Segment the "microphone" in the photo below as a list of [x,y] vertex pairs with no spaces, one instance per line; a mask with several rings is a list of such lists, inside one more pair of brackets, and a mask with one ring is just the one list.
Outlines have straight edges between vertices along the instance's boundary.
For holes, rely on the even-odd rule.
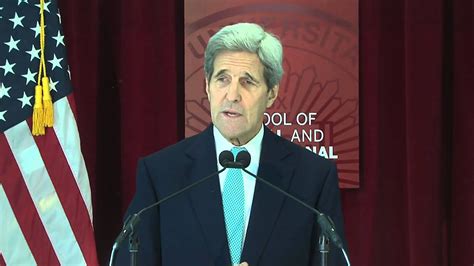
[[[136,237],[136,227],[140,221],[140,215],[152,208],[156,207],[165,202],[177,196],[206,181],[212,177],[221,173],[229,167],[223,165],[235,165],[234,158],[233,154],[229,151],[224,151],[219,154],[219,162],[224,168],[205,177],[173,193],[150,205],[142,209],[136,213],[130,216],[126,219],[123,227],[121,232],[117,237],[113,245],[109,263],[110,266],[114,265],[115,255],[121,244],[126,238],[132,237]],[[138,246],[132,254],[131,259],[132,264],[136,264],[136,258],[132,258],[138,251]]]
[[220,153],[219,158],[219,163],[225,168],[232,168],[243,169],[249,166],[250,162],[250,154],[246,151],[244,152],[242,151],[237,154],[235,161],[234,162],[234,157],[233,153],[227,150],[225,150]]
[[239,152],[236,157],[236,164],[237,164],[242,167],[240,168],[242,169],[246,170],[244,169],[246,168],[250,165],[251,157],[249,152],[245,150],[243,150]]
[[225,168],[229,168],[234,166],[235,165],[234,161],[234,157],[233,153],[227,150],[223,150],[219,155],[219,164]]
[[[334,224],[330,218],[330,217],[321,212],[304,202],[292,195],[262,178],[256,175],[245,169],[250,163],[251,157],[248,151],[242,150],[237,154],[236,159],[235,165],[240,167],[233,167],[233,164],[227,164],[228,168],[239,168],[259,181],[267,185],[288,197],[295,201],[309,210],[315,214],[316,214],[317,220],[323,234],[327,236],[338,248],[342,249],[345,256],[346,256],[341,239],[337,233]],[[227,166],[221,165],[225,168]]]

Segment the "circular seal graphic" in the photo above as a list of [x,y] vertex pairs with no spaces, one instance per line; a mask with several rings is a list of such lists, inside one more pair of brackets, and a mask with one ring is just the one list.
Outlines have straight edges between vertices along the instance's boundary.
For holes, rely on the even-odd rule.
[[185,131],[186,137],[199,133],[210,124],[210,112],[209,105],[205,92],[205,83],[203,67],[204,52],[208,39],[223,26],[239,22],[252,22],[262,25],[265,29],[279,37],[284,47],[284,75],[280,85],[279,97],[265,115],[265,124],[276,133],[312,151],[317,154],[336,161],[342,188],[359,188],[359,136],[358,29],[352,23],[323,11],[303,5],[267,3],[269,4],[249,4],[224,9],[201,18],[186,25],[185,40]]

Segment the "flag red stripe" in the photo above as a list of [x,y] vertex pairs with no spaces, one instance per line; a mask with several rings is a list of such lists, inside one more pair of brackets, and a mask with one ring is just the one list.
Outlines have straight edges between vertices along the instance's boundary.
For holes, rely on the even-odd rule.
[[72,91],[71,93],[67,95],[67,99],[69,103],[71,109],[75,119],[76,119],[77,122],[76,108],[76,104],[75,101],[74,94]]
[[1,253],[0,254],[0,266],[6,266],[6,262],[5,262]]
[[38,147],[52,182],[71,226],[72,230],[82,252],[87,265],[97,265],[96,250],[92,224],[86,206],[67,160],[55,133],[54,130],[47,129],[45,136],[35,137],[35,142]]
[[4,134],[0,134],[0,165],[0,182],[1,182],[19,225],[27,243],[38,265],[59,265],[59,261],[35,207],[34,203],[29,192]]

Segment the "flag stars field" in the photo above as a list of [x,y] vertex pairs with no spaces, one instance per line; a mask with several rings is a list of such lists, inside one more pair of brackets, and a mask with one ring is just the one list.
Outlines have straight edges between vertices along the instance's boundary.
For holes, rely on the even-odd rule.
[[40,34],[41,28],[39,22],[37,22],[35,27],[33,28],[29,28],[35,32],[35,38]]
[[56,86],[59,82],[60,81],[53,82],[53,81],[50,77],[49,82],[50,91],[54,91],[57,92],[57,90]]
[[18,26],[24,27],[22,23],[22,20],[26,17],[22,16],[20,18],[16,12],[15,11],[15,15],[12,19],[8,19],[13,23],[13,29],[14,29]]
[[[44,10],[48,12],[49,13],[50,13],[49,6],[51,2],[45,2],[44,5]],[[37,6],[40,10],[40,4],[35,4],[35,6]]]
[[2,121],[6,121],[5,116],[4,116],[7,111],[6,110],[4,111],[0,111],[0,120]]
[[49,64],[50,62],[52,66],[52,70],[53,70],[57,67],[62,69],[62,68],[61,64],[60,64],[63,59],[64,58],[57,58],[55,54],[54,55],[54,56],[52,60],[48,60]]
[[7,58],[6,61],[4,65],[0,65],[0,69],[1,67],[4,71],[4,76],[5,76],[9,73],[15,74],[15,71],[14,73],[13,68],[16,64],[17,63],[10,64],[10,63]]
[[14,40],[12,36],[10,36],[10,41],[4,43],[9,47],[9,52],[14,49],[19,51],[18,46],[17,46],[20,41],[21,40]]
[[30,61],[34,61],[32,60],[36,58],[39,59],[40,59],[40,51],[41,51],[40,49],[36,49],[35,45],[32,45],[32,46],[31,50],[25,52],[29,54],[30,54]]
[[10,87],[5,87],[3,83],[0,83],[0,99],[1,99],[5,96],[10,98],[9,91],[12,88]]
[[27,86],[29,82],[31,82],[35,83],[35,77],[37,73],[38,72],[34,72],[32,73],[29,68],[28,69],[27,73],[26,73],[23,75],[22,75],[26,80],[26,84]]
[[16,99],[19,100],[21,102],[22,106],[21,108],[23,109],[26,106],[31,106],[29,107],[33,106],[31,104],[31,98],[34,96],[27,96],[25,92],[23,92],[23,97],[19,98]]
[[60,46],[58,45],[61,44],[64,46],[65,46],[64,41],[64,36],[60,34],[60,31],[58,31],[57,36],[53,37],[52,38],[56,40],[56,47]]

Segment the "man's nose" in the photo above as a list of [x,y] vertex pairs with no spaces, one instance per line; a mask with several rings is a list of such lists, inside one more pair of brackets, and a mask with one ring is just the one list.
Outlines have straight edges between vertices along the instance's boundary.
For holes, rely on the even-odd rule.
[[241,90],[241,86],[239,82],[234,82],[229,85],[226,97],[228,101],[233,102],[239,102],[241,99],[241,93],[240,95]]

